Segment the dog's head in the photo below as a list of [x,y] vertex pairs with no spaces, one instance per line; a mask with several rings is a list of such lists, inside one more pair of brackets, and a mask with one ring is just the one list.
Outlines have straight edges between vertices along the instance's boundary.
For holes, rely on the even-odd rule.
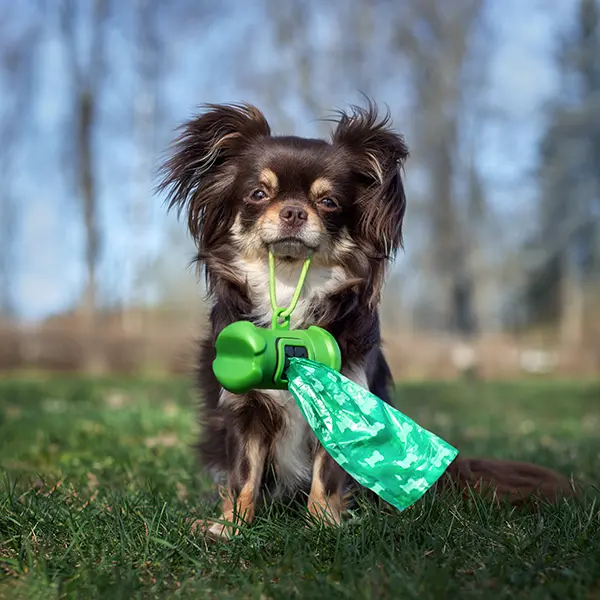
[[348,264],[356,251],[374,260],[383,262],[393,256],[402,243],[402,226],[405,209],[405,196],[402,178],[402,165],[409,154],[403,137],[390,128],[389,116],[378,117],[376,105],[369,103],[366,109],[354,107],[347,113],[340,113],[331,141],[271,136],[269,125],[260,110],[248,105],[208,105],[205,113],[185,124],[170,159],[164,164],[161,188],[168,191],[170,205],[187,212],[189,228],[198,245],[201,257],[227,243],[249,258],[265,256],[268,250],[285,260],[303,260],[309,250],[320,264]]

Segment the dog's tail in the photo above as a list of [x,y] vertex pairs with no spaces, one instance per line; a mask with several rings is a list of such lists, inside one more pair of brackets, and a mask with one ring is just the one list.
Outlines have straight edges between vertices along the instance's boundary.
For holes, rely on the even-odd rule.
[[534,504],[538,501],[556,502],[562,498],[576,495],[578,490],[574,483],[563,475],[545,467],[525,462],[494,459],[472,459],[458,456],[450,465],[436,485],[437,489],[452,487],[458,488],[467,497],[473,494],[490,496],[499,502],[507,502],[515,506]]

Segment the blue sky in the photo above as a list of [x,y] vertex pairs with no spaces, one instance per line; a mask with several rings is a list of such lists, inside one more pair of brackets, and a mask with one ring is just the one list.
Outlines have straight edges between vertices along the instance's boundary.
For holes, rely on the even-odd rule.
[[[12,188],[20,209],[18,260],[14,294],[23,318],[36,319],[70,307],[83,285],[82,230],[77,201],[64,174],[62,135],[69,125],[68,82],[62,47],[51,23],[45,32],[39,46],[34,119],[28,128],[27,144],[18,157]],[[526,177],[536,161],[536,145],[544,123],[543,104],[556,90],[557,82],[552,59],[557,30],[569,19],[574,4],[570,0],[537,2],[517,0],[490,3],[496,46],[491,67],[488,96],[496,105],[504,107],[507,118],[482,130],[480,165],[489,185],[491,201],[500,213],[521,219],[530,219],[535,187]],[[105,297],[111,301],[127,293],[133,276],[133,256],[141,260],[159,253],[169,255],[166,270],[171,277],[191,278],[185,267],[191,249],[182,225],[180,238],[170,235],[174,217],[166,217],[159,198],[148,197],[148,217],[143,229],[132,230],[127,219],[127,204],[133,192],[129,168],[136,151],[129,137],[123,134],[132,123],[127,117],[134,73],[130,56],[126,55],[129,32],[122,27],[111,32],[109,51],[116,68],[111,70],[109,91],[103,102],[101,118],[103,126],[97,143],[100,168],[101,220],[107,235],[100,269]],[[161,90],[166,125],[158,133],[157,146],[165,146],[171,128],[191,114],[197,104],[208,102],[251,100],[261,106],[262,94],[247,85],[247,73],[267,71],[273,65],[285,68],[286,54],[277,51],[265,38],[262,53],[242,54],[238,44],[230,43],[261,29],[261,15],[252,3],[228,2],[220,14],[207,16],[201,32],[189,27],[169,37],[169,44],[162,56],[168,73]],[[344,34],[339,23],[324,15],[314,36],[324,57]],[[298,134],[314,134],[314,125],[305,120],[293,95],[282,98],[282,109],[298,121]],[[389,103],[395,114],[403,114],[396,81],[380,85],[381,95],[376,100]],[[357,99],[346,90],[330,91],[323,99],[323,111]],[[8,91],[0,89],[0,98]]]

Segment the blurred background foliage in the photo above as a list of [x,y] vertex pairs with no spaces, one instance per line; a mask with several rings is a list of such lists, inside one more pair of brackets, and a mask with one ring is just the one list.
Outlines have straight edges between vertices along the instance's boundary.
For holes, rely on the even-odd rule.
[[318,0],[257,1],[151,0],[33,0],[25,2],[0,1],[0,369],[175,372],[188,370],[205,312],[202,284],[190,264],[194,249],[182,223],[166,213],[162,198],[154,194],[154,171],[177,126],[205,102],[249,101],[263,109],[275,132],[327,136],[330,124],[319,119],[367,94],[391,110],[396,127],[405,133],[412,153],[405,171],[409,199],[404,250],[394,266],[383,303],[384,334],[397,377],[514,376],[523,372],[577,376],[600,372],[600,2],[596,0]]

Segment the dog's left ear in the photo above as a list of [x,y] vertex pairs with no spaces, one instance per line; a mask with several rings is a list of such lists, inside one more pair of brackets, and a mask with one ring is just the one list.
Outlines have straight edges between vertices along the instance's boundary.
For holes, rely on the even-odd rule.
[[342,112],[332,138],[333,145],[345,149],[359,183],[360,188],[357,200],[360,216],[360,235],[381,257],[392,258],[402,245],[402,228],[406,204],[406,200],[402,176],[402,167],[409,154],[408,148],[402,135],[393,130],[389,113],[379,118],[377,106],[370,101],[366,108],[353,106],[348,113]]
[[173,145],[171,155],[161,167],[159,172],[162,177],[157,189],[167,193],[168,206],[187,213],[189,230],[201,251],[212,248],[222,239],[229,229],[233,218],[232,195],[240,156],[246,147],[253,142],[270,135],[270,127],[263,114],[254,106],[247,104],[235,104],[223,105],[207,104],[203,113],[190,120],[181,127],[181,134]]

